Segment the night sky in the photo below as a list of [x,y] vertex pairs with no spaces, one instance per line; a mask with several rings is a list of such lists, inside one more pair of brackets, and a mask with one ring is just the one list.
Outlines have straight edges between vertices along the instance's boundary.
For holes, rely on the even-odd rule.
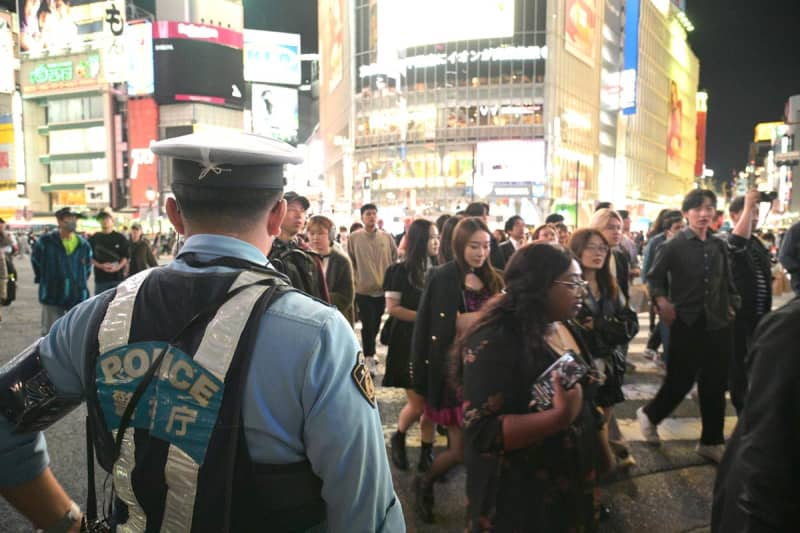
[[797,15],[798,0],[771,0],[767,2],[756,2],[752,0],[687,0],[687,14],[696,29],[690,36],[690,43],[700,62],[700,88],[709,91],[709,102],[706,165],[715,170],[717,178],[729,178],[733,169],[740,170],[746,165],[749,144],[753,139],[755,123],[783,120],[784,105],[790,95],[800,94],[800,52],[797,47],[797,35],[800,22]]

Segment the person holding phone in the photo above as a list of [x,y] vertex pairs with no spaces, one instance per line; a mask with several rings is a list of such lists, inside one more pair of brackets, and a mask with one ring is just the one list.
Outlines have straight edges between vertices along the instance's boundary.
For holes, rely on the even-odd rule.
[[556,372],[551,375],[554,392],[551,408],[531,413],[531,388],[559,358],[568,353],[583,365],[589,365],[589,355],[573,321],[582,305],[587,283],[581,278],[581,267],[568,251],[559,245],[531,244],[518,249],[505,269],[506,291],[488,302],[456,347],[454,354],[459,357],[463,374],[465,463],[467,472],[467,532],[488,531],[584,531],[593,529],[594,515],[593,479],[598,433],[603,420],[594,405],[595,387],[593,379],[587,377],[567,390],[562,385],[563,376]]

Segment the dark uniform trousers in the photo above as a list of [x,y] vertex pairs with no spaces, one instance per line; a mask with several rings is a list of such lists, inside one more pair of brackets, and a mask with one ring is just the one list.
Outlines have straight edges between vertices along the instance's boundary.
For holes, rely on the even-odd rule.
[[683,400],[692,387],[693,383],[697,380],[702,423],[701,443],[707,445],[724,444],[725,393],[728,379],[728,365],[732,350],[732,336],[730,327],[712,331],[706,330],[706,317],[702,316],[691,326],[678,317],[670,328],[670,340],[668,352],[666,377],[656,396],[643,410],[653,424],[658,424],[668,416]]

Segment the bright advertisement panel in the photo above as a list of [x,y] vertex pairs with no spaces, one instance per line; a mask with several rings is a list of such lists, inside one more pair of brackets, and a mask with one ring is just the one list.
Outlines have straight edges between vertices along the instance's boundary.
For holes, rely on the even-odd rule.
[[595,64],[598,18],[597,0],[565,0],[565,28],[564,33],[565,49],[582,61],[591,66]]
[[147,197],[147,190],[159,191],[157,176],[158,163],[155,156],[149,148],[151,142],[158,140],[158,106],[153,98],[138,98],[129,100],[128,105],[128,150],[130,178],[130,201],[132,206],[139,207],[148,206],[150,201]]
[[128,96],[142,96],[152,94],[155,88],[153,53],[152,23],[148,21],[139,21],[128,24],[125,35],[125,46],[128,64],[127,76]]
[[678,85],[675,80],[670,80],[670,95],[668,115],[667,150],[667,170],[670,174],[679,175],[680,171],[681,152],[684,142],[682,129],[683,117],[683,103]]
[[545,140],[503,140],[497,141],[477,142],[475,155],[476,169],[476,178],[485,182],[492,183],[545,183],[546,179],[545,162]]
[[319,27],[321,78],[322,86],[326,88],[328,94],[332,93],[342,80],[343,73],[346,0],[319,0],[319,6],[320,22]]
[[14,190],[16,187],[16,180],[11,165],[13,157],[14,143],[14,130],[12,116],[9,114],[0,114],[0,191],[9,190]]
[[638,52],[639,44],[640,0],[628,0],[627,4],[626,21],[624,33],[623,69],[621,77],[621,88],[620,105],[624,115],[632,115],[636,113],[637,103]]
[[98,52],[88,54],[80,54],[23,62],[20,73],[20,84],[23,95],[44,94],[52,93],[67,89],[96,86],[104,82],[101,56]]
[[37,54],[43,51],[54,51],[82,44],[114,39],[123,35],[125,26],[125,17],[126,5],[124,0],[18,0],[20,51]]
[[381,51],[393,48],[399,50],[415,46],[481,39],[511,37],[514,33],[514,0],[379,0],[379,13],[378,46]]
[[[0,93],[11,94],[15,91],[15,78],[14,74],[15,62],[15,49],[12,31],[12,19],[9,13],[0,13]],[[20,63],[16,62],[17,66]]]
[[299,124],[299,114],[298,93],[296,89],[263,84],[252,84],[252,98],[251,107],[254,133],[291,143],[296,143]]
[[301,48],[301,36],[297,34],[244,29],[244,81],[297,85],[301,84],[301,64],[300,60]]

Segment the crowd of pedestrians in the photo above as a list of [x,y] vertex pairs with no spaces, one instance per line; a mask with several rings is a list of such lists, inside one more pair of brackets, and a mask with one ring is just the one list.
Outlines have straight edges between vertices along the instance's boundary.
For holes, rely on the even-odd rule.
[[[400,471],[411,468],[405,440],[410,427],[419,422],[421,443],[414,481],[414,511],[423,522],[435,521],[435,483],[462,462],[467,467],[467,531],[549,531],[590,531],[608,510],[597,504],[596,481],[637,465],[617,423],[613,408],[622,402],[629,344],[640,328],[631,300],[632,284],[641,279],[650,313],[649,336],[645,355],[659,363],[665,377],[654,399],[635,413],[645,442],[660,444],[658,426],[695,387],[703,426],[696,452],[713,463],[721,463],[715,505],[732,507],[749,487],[743,479],[774,468],[777,461],[797,455],[778,430],[769,436],[779,457],[752,456],[751,436],[764,435],[764,392],[777,378],[759,354],[776,346],[763,335],[774,335],[789,346],[789,333],[775,332],[795,311],[764,321],[772,307],[773,277],[778,259],[792,276],[793,289],[800,293],[800,225],[790,229],[780,247],[759,233],[759,193],[754,190],[730,202],[731,227],[725,232],[714,192],[697,188],[688,193],[679,209],[663,209],[647,234],[631,232],[631,214],[602,201],[584,228],[570,228],[558,213],[533,228],[518,214],[492,232],[487,204],[478,202],[435,220],[406,218],[402,234],[394,236],[383,230],[376,204],[362,205],[360,221],[347,228],[322,215],[307,217],[310,201],[294,192],[284,193],[287,209],[268,259],[301,290],[337,308],[351,326],[361,322],[361,349],[372,378],[378,375],[377,340],[388,346],[381,386],[403,389],[407,398],[390,441],[390,459]],[[139,224],[132,224],[129,236],[116,231],[111,213],[99,214],[101,230],[87,239],[76,233],[76,213],[65,208],[56,212],[58,227],[37,239],[30,254],[42,309],[43,336],[57,319],[89,296],[88,281],[93,270],[96,294],[115,287],[129,276],[158,264]],[[727,452],[723,432],[726,390],[742,419]],[[0,242],[0,302],[7,298],[10,242]],[[767,504],[746,519],[777,522],[797,511],[787,502],[781,513],[765,519]],[[580,379],[570,383],[566,369],[551,370],[568,355]],[[434,456],[433,445],[437,428],[447,436],[447,448]],[[532,391],[548,389],[551,396],[546,409]],[[798,417],[797,409],[774,424],[792,424]],[[715,508],[715,525],[729,519]],[[797,364],[786,360],[788,380]],[[789,498],[765,486],[770,497]],[[742,471],[743,457],[750,460],[750,470]]]

